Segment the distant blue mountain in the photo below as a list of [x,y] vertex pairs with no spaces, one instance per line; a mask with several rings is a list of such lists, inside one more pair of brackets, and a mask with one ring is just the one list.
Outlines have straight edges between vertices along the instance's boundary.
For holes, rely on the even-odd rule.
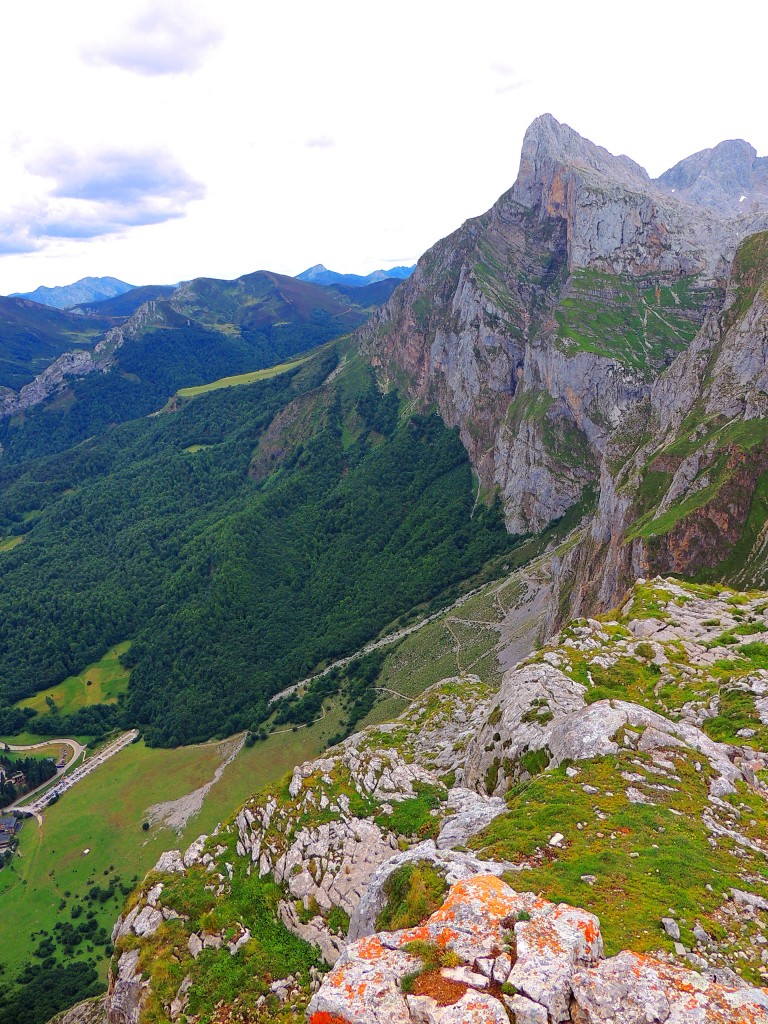
[[111,277],[86,277],[70,285],[50,287],[41,286],[29,293],[15,293],[10,297],[23,298],[59,309],[67,309],[78,304],[96,302],[120,295],[136,287]]
[[365,276],[350,274],[342,274],[329,270],[323,264],[318,264],[297,275],[297,279],[325,286],[334,285],[342,285],[354,287],[363,287],[370,284],[389,279],[404,279],[410,276],[415,267],[400,266],[386,270],[377,270]]

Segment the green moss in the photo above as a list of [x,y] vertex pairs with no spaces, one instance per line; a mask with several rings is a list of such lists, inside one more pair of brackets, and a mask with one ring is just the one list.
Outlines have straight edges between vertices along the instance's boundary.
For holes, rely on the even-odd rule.
[[375,820],[382,827],[404,836],[417,836],[422,839],[434,838],[439,830],[440,819],[431,813],[440,807],[447,795],[447,791],[441,786],[433,786],[417,783],[414,786],[417,796],[392,803],[393,811],[390,815],[381,814],[376,816]]
[[377,918],[376,929],[393,931],[416,926],[421,923],[441,906],[448,888],[444,875],[430,861],[420,861],[415,863],[407,863],[396,869],[385,882],[383,889],[387,901]]
[[333,932],[342,936],[346,936],[349,930],[350,920],[349,914],[340,906],[334,906],[328,914],[326,919],[329,929]]
[[703,318],[711,292],[694,288],[694,278],[686,278],[659,288],[655,280],[646,280],[601,273],[591,269],[581,269],[574,272],[569,281],[568,294],[555,313],[558,326],[558,343],[567,354],[588,351],[615,359],[636,369],[649,370],[662,364],[669,353],[681,350],[692,340]]
[[551,760],[551,755],[548,749],[546,747],[533,751],[525,751],[520,758],[520,763],[524,770],[531,776],[535,776],[546,770]]
[[485,790],[489,795],[495,791],[498,781],[499,770],[501,766],[501,761],[498,757],[493,759],[486,771],[484,780]]

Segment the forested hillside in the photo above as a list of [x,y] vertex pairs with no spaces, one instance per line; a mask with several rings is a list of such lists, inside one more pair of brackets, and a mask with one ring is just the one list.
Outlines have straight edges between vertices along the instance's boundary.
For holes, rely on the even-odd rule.
[[475,504],[470,465],[457,436],[435,416],[405,416],[395,392],[380,394],[369,369],[353,358],[329,386],[323,384],[338,360],[332,349],[299,368],[260,383],[203,394],[175,411],[129,423],[57,456],[41,459],[25,470],[6,468],[0,511],[2,529],[25,540],[0,555],[0,692],[7,719],[13,702],[77,672],[116,643],[130,638],[131,683],[125,705],[90,706],[68,720],[42,716],[33,729],[94,733],[118,724],[145,727],[150,742],[176,746],[260,724],[268,697],[324,660],[353,651],[399,615],[471,574],[511,544],[498,509]]
[[[200,278],[172,288],[140,287],[108,301],[88,306],[81,314],[65,313],[19,299],[0,299],[0,451],[3,462],[19,462],[65,449],[110,427],[157,410],[179,389],[272,366],[342,336],[365,321],[374,306],[390,297],[397,281],[378,282],[363,288],[321,286],[269,272],[256,272],[231,281]],[[82,349],[93,344],[92,355]]]

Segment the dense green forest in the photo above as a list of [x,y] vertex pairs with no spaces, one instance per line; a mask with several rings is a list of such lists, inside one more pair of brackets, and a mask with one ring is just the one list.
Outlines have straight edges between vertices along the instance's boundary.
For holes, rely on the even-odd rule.
[[[122,724],[143,727],[150,743],[171,746],[259,726],[269,697],[325,660],[354,651],[399,615],[468,576],[511,544],[498,507],[475,506],[470,466],[458,436],[434,416],[402,417],[397,394],[379,394],[369,369],[355,363],[329,387],[320,387],[338,358],[330,349],[295,371],[252,385],[212,392],[184,404],[179,411],[126,423],[60,454],[0,471],[0,532],[27,533],[23,544],[0,553],[0,718],[14,715],[11,704],[84,668],[116,643],[131,637],[129,693],[123,706],[85,708],[67,720],[42,714],[29,728],[94,734]],[[248,473],[260,438],[281,409],[287,422],[307,420],[266,475]]]
[[101,433],[111,426],[157,411],[178,389],[215,380],[221,377],[249,372],[279,363],[338,336],[339,328],[327,314],[318,310],[311,323],[270,326],[233,336],[186,321],[174,314],[175,325],[150,331],[123,346],[120,352],[118,369],[105,374],[95,373],[70,383],[66,394],[56,400],[29,408],[22,417],[0,420],[0,439],[4,462],[18,462],[65,450],[85,439]]
[[[53,777],[56,773],[55,763],[50,758],[31,757],[15,759],[0,753],[0,766],[4,771],[4,776],[0,780],[0,809],[12,803],[21,795],[41,785]],[[9,780],[16,772],[21,772],[25,777],[25,784],[19,785],[14,784]]]

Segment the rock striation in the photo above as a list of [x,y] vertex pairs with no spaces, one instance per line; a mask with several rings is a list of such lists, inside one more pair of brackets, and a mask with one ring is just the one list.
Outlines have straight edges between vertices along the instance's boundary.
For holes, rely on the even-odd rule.
[[[467,223],[429,250],[383,310],[360,331],[361,343],[385,384],[396,384],[422,403],[435,403],[448,424],[457,426],[486,494],[501,494],[510,531],[535,533],[566,514],[588,516],[589,536],[569,564],[570,579],[557,596],[573,615],[610,608],[636,575],[716,569],[739,584],[766,585],[759,524],[748,527],[751,503],[768,460],[759,421],[765,417],[765,297],[760,280],[768,215],[767,163],[744,141],[727,142],[684,160],[655,181],[630,158],[613,155],[544,114],[526,132],[517,181],[488,213]],[[760,570],[731,578],[728,559],[746,532],[757,546],[738,562]],[[749,425],[742,431],[721,432],[733,419]]]

